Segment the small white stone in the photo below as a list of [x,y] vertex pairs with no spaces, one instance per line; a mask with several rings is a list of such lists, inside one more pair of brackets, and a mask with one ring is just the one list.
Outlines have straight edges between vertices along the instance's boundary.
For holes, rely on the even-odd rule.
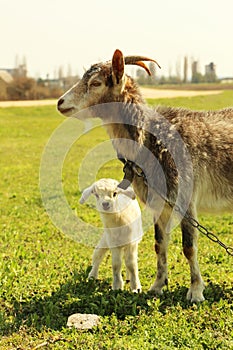
[[76,313],[78,314],[74,314],[68,317],[67,326],[70,327],[74,327],[81,330],[84,329],[92,329],[93,327],[98,325],[100,321],[100,317],[98,315],[94,314],[84,314]]

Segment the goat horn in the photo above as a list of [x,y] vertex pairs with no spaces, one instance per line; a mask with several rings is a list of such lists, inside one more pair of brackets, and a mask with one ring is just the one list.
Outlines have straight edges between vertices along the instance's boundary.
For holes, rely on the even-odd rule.
[[134,62],[130,63],[130,64],[139,66],[145,69],[148,74],[148,75],[152,76],[151,75],[150,69],[145,65],[147,64],[145,64],[141,61],[136,61],[138,62]]
[[156,63],[159,68],[161,68],[157,61],[154,60],[147,57],[141,56],[126,56],[125,59],[125,64],[137,64],[138,66],[138,62],[145,61],[150,61]]

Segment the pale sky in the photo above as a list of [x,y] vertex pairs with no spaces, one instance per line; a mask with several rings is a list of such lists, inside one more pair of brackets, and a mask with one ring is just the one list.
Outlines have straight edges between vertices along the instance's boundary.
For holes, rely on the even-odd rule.
[[142,0],[120,0],[113,2],[109,0],[100,0],[96,1],[84,0],[0,0],[0,68],[14,67],[16,54],[21,61],[25,56],[30,77],[45,77],[48,72],[52,79],[55,72],[62,65],[66,74],[69,64],[72,69],[72,73],[82,75],[84,67],[87,68],[94,63],[111,59],[113,53],[116,48],[120,49],[125,55],[146,55],[157,60],[162,67],[160,74],[167,76],[170,72],[175,74],[177,65],[182,62],[185,55],[199,61],[201,73],[204,73],[204,66],[212,61],[216,64],[218,77],[233,76],[233,0]]

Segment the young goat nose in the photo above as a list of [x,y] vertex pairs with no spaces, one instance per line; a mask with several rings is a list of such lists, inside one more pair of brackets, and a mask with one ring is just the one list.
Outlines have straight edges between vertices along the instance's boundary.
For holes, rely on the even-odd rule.
[[103,201],[102,206],[104,210],[108,210],[110,207],[110,206],[109,202],[104,202]]

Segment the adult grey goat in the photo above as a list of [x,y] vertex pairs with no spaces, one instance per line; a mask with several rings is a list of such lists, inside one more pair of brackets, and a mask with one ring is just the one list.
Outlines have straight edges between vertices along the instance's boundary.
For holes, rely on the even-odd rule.
[[[184,254],[190,266],[191,278],[191,285],[187,295],[187,299],[196,302],[204,300],[203,292],[204,285],[200,272],[197,259],[197,230],[187,216],[196,219],[198,210],[232,211],[233,205],[233,108],[229,108],[218,111],[202,112],[178,108],[158,107],[154,110],[150,109],[144,102],[138,87],[132,78],[125,74],[125,64],[133,64],[141,66],[150,74],[149,70],[143,61],[155,61],[146,57],[138,56],[132,56],[124,57],[120,50],[116,50],[111,61],[96,64],[86,71],[81,80],[60,98],[58,102],[58,110],[66,116],[75,116],[81,119],[91,116],[100,117],[105,125],[119,158],[125,163],[126,179],[132,182],[135,191],[139,198],[153,209],[154,215],[155,241],[155,249],[157,256],[157,274],[156,279],[150,290],[161,295],[163,286],[167,285],[167,250],[171,226],[171,217],[174,208],[186,217],[181,218],[183,249]],[[85,112],[79,112],[87,108]],[[123,186],[128,183],[124,181]]]

